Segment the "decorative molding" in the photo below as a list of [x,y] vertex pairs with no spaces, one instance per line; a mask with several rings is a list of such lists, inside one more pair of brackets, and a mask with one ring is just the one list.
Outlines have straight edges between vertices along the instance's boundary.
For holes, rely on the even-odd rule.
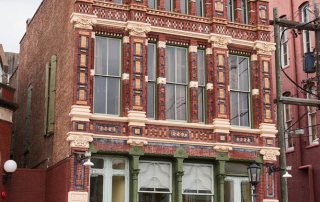
[[252,89],[251,95],[252,94],[254,96],[258,96],[259,94],[259,89]]
[[198,88],[198,81],[190,81],[189,84],[189,88]]
[[92,32],[91,34],[91,38],[94,39],[95,39],[95,32]]
[[123,73],[122,76],[122,80],[129,80],[129,73]]
[[158,41],[158,45],[157,43],[158,48],[166,48],[166,41]]
[[145,138],[130,136],[128,140],[127,139],[127,144],[131,145],[132,146],[143,146],[148,144],[148,142]]
[[189,53],[197,53],[198,49],[197,51],[198,47],[196,46],[189,46]]
[[95,69],[90,69],[90,75],[93,76],[95,75]]
[[258,61],[258,58],[256,54],[252,54],[251,57],[251,61]]
[[213,147],[215,151],[220,152],[228,152],[232,150],[232,147],[230,146],[221,145],[217,145]]
[[213,90],[213,83],[207,83],[206,85],[206,89],[209,90]]
[[128,21],[126,27],[126,31],[129,31],[129,35],[131,36],[146,37],[146,34],[151,31],[151,25],[147,23],[138,22],[132,21]]
[[89,148],[89,143],[93,141],[93,134],[89,133],[75,132],[69,132],[67,135],[67,141],[70,142],[70,147],[85,148]]
[[0,107],[0,120],[6,121],[12,123],[12,116],[13,112],[12,111],[5,108]]
[[129,43],[130,41],[130,37],[128,36],[124,36],[123,39],[123,43]]
[[208,40],[211,44],[212,42],[212,47],[216,48],[220,48],[227,49],[228,44],[230,44],[232,40],[232,37],[230,36],[215,34],[211,34],[209,40]]
[[82,121],[89,122],[92,115],[92,113],[90,111],[90,106],[73,105],[71,107],[71,112],[70,110],[69,116],[71,117],[71,121]]
[[166,84],[166,78],[160,77],[158,77],[157,80],[157,84]]
[[213,53],[212,48],[206,48],[206,55],[212,55]]
[[281,153],[277,150],[271,149],[261,149],[260,152],[261,155],[263,155],[263,160],[270,161],[277,161],[277,156],[281,155],[279,154]]
[[231,127],[229,119],[221,119],[217,118],[213,120],[213,125],[214,131],[212,132],[217,133],[224,133],[229,134],[230,132]]
[[254,50],[258,51],[257,52],[257,54],[268,55],[272,55],[275,50],[276,50],[275,43],[260,41],[255,41],[254,47]]
[[142,111],[128,111],[128,121],[129,121],[128,125],[131,126],[145,126],[147,121],[146,114],[146,112]]
[[145,82],[146,82],[150,81],[148,79],[148,75],[146,75],[145,78]]
[[93,15],[84,14],[76,13],[72,13],[70,18],[71,18],[70,22],[73,23],[75,29],[76,28],[83,29],[87,29],[92,30],[94,25],[97,24],[97,16]]
[[81,192],[72,191],[68,192],[68,202],[88,202],[88,192]]
[[270,137],[274,138],[278,132],[278,131],[275,124],[263,123],[262,122],[259,126],[261,137]]

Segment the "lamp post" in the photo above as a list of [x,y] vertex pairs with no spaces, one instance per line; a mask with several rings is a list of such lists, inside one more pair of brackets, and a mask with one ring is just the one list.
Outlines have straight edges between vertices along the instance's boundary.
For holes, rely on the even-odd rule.
[[4,168],[5,174],[3,175],[2,184],[5,185],[11,176],[12,173],[16,171],[17,167],[17,165],[15,161],[13,160],[7,160],[4,164]]
[[261,170],[260,166],[259,166],[256,164],[252,164],[248,167],[248,171],[249,181],[253,188],[253,202],[256,202],[256,187],[260,180],[260,176]]

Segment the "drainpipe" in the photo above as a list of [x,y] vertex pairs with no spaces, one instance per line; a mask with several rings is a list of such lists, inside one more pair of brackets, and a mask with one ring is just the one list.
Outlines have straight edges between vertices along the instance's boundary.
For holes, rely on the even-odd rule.
[[307,169],[308,173],[309,195],[310,202],[315,202],[315,198],[314,185],[313,170],[313,169],[312,165],[304,165],[306,166],[301,166],[300,165],[299,170],[302,170]]

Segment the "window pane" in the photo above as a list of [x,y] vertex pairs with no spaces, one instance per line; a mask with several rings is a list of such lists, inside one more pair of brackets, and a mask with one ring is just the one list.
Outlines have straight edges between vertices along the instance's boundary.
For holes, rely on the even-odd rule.
[[206,194],[213,194],[213,167],[209,165],[195,164],[184,164],[183,168],[184,170],[184,174],[182,180],[182,188],[183,193],[187,193]]
[[175,49],[172,47],[167,47],[166,50],[166,64],[167,68],[166,71],[166,76],[167,82],[175,82],[175,56],[174,52],[175,54]]
[[177,81],[175,82],[187,84],[187,49],[183,48],[176,48],[177,60],[177,77]]
[[103,169],[104,167],[104,159],[92,158],[91,161],[93,162],[94,166],[91,167],[94,169]]
[[225,181],[224,186],[224,201],[227,202],[234,202],[234,186],[233,181]]
[[247,181],[242,181],[241,184],[241,202],[251,202],[251,187],[249,182]]
[[168,11],[172,11],[172,1],[170,0],[165,0],[165,10]]
[[184,194],[183,197],[183,202],[211,202],[212,200],[212,196],[208,195],[188,195]]
[[204,110],[205,112],[204,108],[205,106],[204,99],[204,89],[203,87],[199,87],[198,90],[198,116],[199,122],[204,122]]
[[120,76],[120,68],[121,60],[120,62],[121,49],[120,51],[121,45],[121,41],[118,39],[114,39],[110,38],[108,39],[109,45],[109,49],[108,47],[109,52],[108,57],[108,75],[113,76]]
[[238,106],[239,108],[238,103],[238,94],[239,93],[235,92],[230,91],[230,113],[231,125],[239,125],[239,121]]
[[229,56],[229,81],[230,89],[238,89],[238,74],[237,57],[235,56]]
[[247,4],[247,0],[241,0],[242,15],[242,17],[243,23],[247,24],[248,22],[248,15]]
[[94,112],[97,113],[106,113],[106,80],[104,77],[96,76],[95,75],[94,84]]
[[199,86],[205,86],[205,55],[204,50],[198,50],[197,67],[198,65],[198,78]]
[[95,59],[95,73],[97,74],[106,75],[107,73],[107,59],[108,61],[107,53],[108,45],[107,47],[108,41],[108,39],[103,37],[96,37],[96,42]]
[[180,0],[180,3],[181,13],[185,14],[189,13],[188,12],[187,6],[188,4],[186,1],[188,0]]
[[248,67],[248,58],[244,57],[239,57],[239,62],[238,60],[239,68],[239,90],[245,91],[249,91],[249,84]]
[[125,177],[123,176],[112,176],[112,201],[115,202],[125,202],[125,192],[126,194],[125,185]]
[[154,9],[156,8],[156,0],[148,0],[148,4],[149,8]]
[[170,194],[162,193],[139,193],[139,202],[169,202],[170,200]]
[[186,120],[186,86],[178,85],[176,85],[176,93],[175,91],[176,97],[176,105],[177,115],[176,119],[179,120]]
[[166,84],[166,118],[169,119],[175,119],[175,90],[174,85],[170,84]]
[[117,78],[108,78],[107,81],[107,90],[108,88],[107,97],[107,114],[111,114],[115,115],[119,114],[119,79]]
[[196,0],[196,7],[197,11],[196,9],[196,15],[199,16],[203,16],[203,0]]
[[99,176],[91,176],[90,179],[90,202],[103,202],[103,176],[101,175],[97,175]]
[[240,125],[243,126],[249,126],[249,108],[248,93],[240,93],[239,99],[240,98],[239,102],[240,108]]
[[124,159],[114,159],[112,162],[112,168],[118,170],[124,170],[125,168],[125,163],[126,163]]
[[155,81],[155,61],[156,61],[155,57],[155,53],[156,49],[155,48],[155,44],[148,44],[148,59],[147,63],[148,71],[148,80],[151,81]]
[[154,118],[154,95],[155,97],[154,90],[154,85],[156,85],[152,82],[148,82],[147,89],[148,87],[147,92],[147,117],[150,118]]

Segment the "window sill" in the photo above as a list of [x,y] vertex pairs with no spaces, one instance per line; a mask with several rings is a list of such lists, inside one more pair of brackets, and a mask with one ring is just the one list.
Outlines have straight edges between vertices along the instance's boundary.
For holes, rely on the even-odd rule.
[[287,65],[282,67],[282,69],[286,69],[290,67],[290,64]]
[[314,142],[316,143],[312,142],[310,145],[306,146],[306,149],[311,149],[317,147],[319,147],[320,146],[319,142]]
[[291,148],[287,148],[285,153],[287,154],[295,152],[295,148],[293,147],[289,147]]

